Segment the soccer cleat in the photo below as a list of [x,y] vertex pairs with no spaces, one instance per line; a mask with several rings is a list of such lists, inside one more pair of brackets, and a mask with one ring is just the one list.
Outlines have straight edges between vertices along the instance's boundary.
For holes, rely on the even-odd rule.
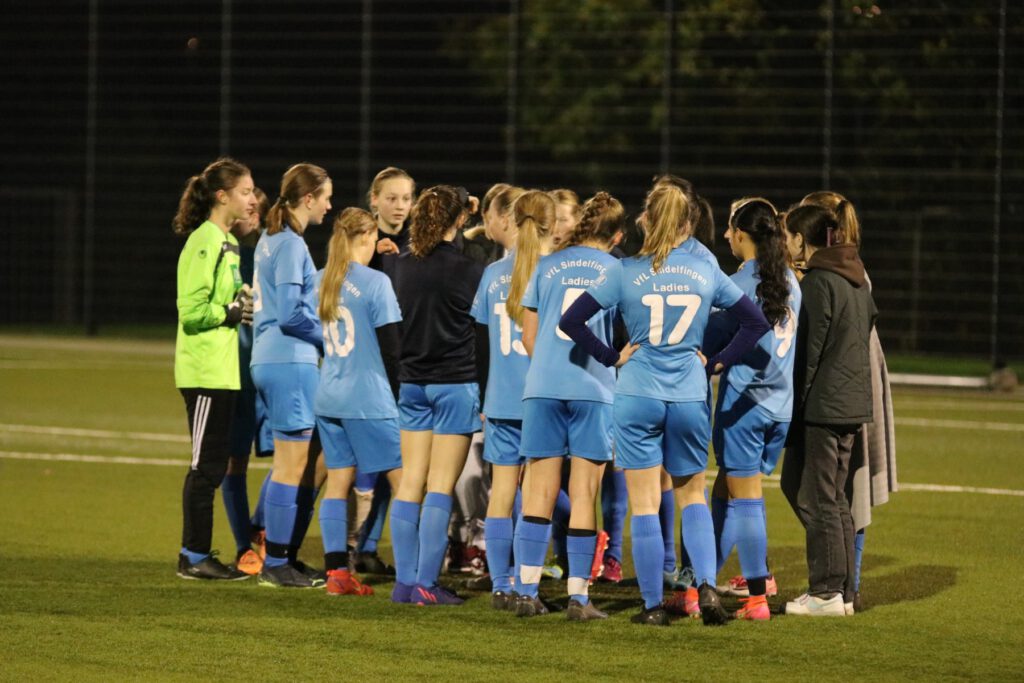
[[[749,588],[746,580],[742,575],[731,578],[725,587],[718,587],[719,594],[730,595],[736,597],[749,597]],[[778,592],[776,578],[772,575],[767,578],[766,585],[766,597],[776,596]]]
[[460,570],[463,573],[469,573],[475,576],[481,576],[487,573],[486,554],[486,550],[473,546],[469,546],[464,549]]
[[604,569],[604,555],[609,543],[609,536],[605,530],[597,531],[595,551],[592,563],[590,578],[591,585],[601,576]]
[[861,595],[859,590],[855,591],[852,603],[855,613],[858,613],[862,611]]
[[415,586],[410,584],[406,584],[396,581],[391,594],[391,602],[398,604],[408,604],[413,603],[412,596]]
[[461,605],[465,601],[454,593],[439,585],[430,587],[418,586],[414,588],[410,601],[421,606],[450,605]]
[[314,587],[322,587],[326,582],[326,573],[309,565],[298,559],[291,559],[288,563],[295,569],[310,579]]
[[685,566],[679,571],[677,579],[677,590],[684,590],[691,587],[696,588],[696,578],[694,570],[691,566]]
[[258,575],[263,566],[263,560],[255,550],[251,549],[247,549],[240,552],[236,560],[235,567],[240,571],[248,575],[253,576]]
[[697,618],[700,616],[699,597],[697,589],[692,586],[684,590],[675,591],[672,596],[663,603],[664,608],[671,614],[693,618]]
[[545,565],[542,569],[542,578],[557,580],[561,580],[563,577],[565,572],[561,566],[557,564],[550,565]]
[[533,617],[548,614],[550,609],[537,597],[533,597],[525,595],[519,595],[515,603],[515,615],[518,617]]
[[770,619],[770,612],[765,596],[755,596],[753,597],[741,598],[742,606],[735,613],[735,618],[741,620],[762,621],[766,621]]
[[231,567],[225,566],[215,556],[214,552],[193,565],[184,554],[179,554],[177,574],[180,578],[192,580],[219,580],[234,581],[247,579],[250,575]]
[[705,582],[697,589],[698,595],[698,604],[704,625],[723,625],[728,621],[729,615],[722,606],[715,588]]
[[603,619],[607,619],[609,615],[597,609],[589,600],[585,605],[574,599],[571,599],[568,604],[568,608],[566,614],[568,620],[573,621],[585,621]]
[[355,571],[370,575],[395,576],[395,568],[385,563],[379,556],[375,550],[370,552],[360,552],[354,553],[354,560],[353,564]]
[[493,588],[493,583],[489,574],[485,573],[485,574],[468,579],[465,584],[465,589],[473,591],[483,591],[490,592]]
[[515,599],[513,593],[507,593],[503,591],[497,591],[491,594],[491,607],[496,610],[507,611],[509,608],[509,603]]
[[613,583],[619,583],[622,579],[622,570],[621,563],[613,557],[609,556],[604,558],[604,565],[600,577],[601,581]]
[[256,547],[256,551],[261,560],[265,560],[266,554],[266,534],[265,530],[261,529],[259,530],[253,530],[251,538],[252,542]]
[[659,605],[648,609],[644,609],[630,618],[631,623],[652,626],[668,626],[671,624],[668,611],[665,607]]
[[301,588],[306,589],[319,587],[324,584],[316,584],[306,575],[290,564],[285,564],[273,567],[264,564],[258,576],[258,582],[260,586],[289,588]]
[[346,569],[337,569],[327,571],[326,592],[330,595],[355,595],[364,596],[373,595],[373,588],[360,582],[358,578]]
[[822,598],[805,593],[793,600],[786,603],[784,609],[785,615],[816,616],[846,616],[842,593],[836,593],[830,598]]
[[855,613],[855,607],[853,602],[844,602],[844,610],[845,616],[853,616]]

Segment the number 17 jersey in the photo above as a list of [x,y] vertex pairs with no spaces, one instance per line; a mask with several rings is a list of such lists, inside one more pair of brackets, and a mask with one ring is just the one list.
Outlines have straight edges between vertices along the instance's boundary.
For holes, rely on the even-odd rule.
[[618,307],[628,330],[631,342],[641,346],[620,369],[616,393],[675,402],[706,401],[708,386],[705,370],[696,353],[700,349],[711,307],[730,308],[743,296],[742,291],[716,266],[677,247],[670,254],[660,269],[654,273],[650,256],[626,258],[587,291],[604,309]]

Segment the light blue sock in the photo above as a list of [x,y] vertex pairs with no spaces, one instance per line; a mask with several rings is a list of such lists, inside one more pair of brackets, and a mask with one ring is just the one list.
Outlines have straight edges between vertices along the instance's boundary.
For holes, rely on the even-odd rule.
[[194,565],[200,562],[209,557],[209,554],[197,553],[190,551],[186,548],[182,547],[180,551],[182,555],[183,555],[188,559],[189,563]]
[[609,465],[603,477],[601,485],[601,498],[602,524],[609,537],[608,544],[605,554],[620,562],[622,558],[623,534],[626,519],[628,512],[628,498],[624,471],[615,469]]
[[682,509],[682,517],[684,541],[691,559],[696,578],[696,587],[706,582],[712,587],[716,586],[716,548],[712,518],[708,507],[704,504],[691,504]]
[[250,521],[253,527],[265,528],[265,502],[267,489],[273,472],[269,470],[261,485],[260,491],[255,509],[253,511],[253,515]]
[[663,491],[659,511],[659,521],[663,543],[663,569],[667,572],[674,572],[676,568],[675,525],[675,500],[673,490]]
[[736,499],[729,501],[723,538],[735,539],[742,574],[747,580],[765,578],[769,575],[766,562],[767,546],[767,532],[764,524],[763,499]]
[[511,578],[510,571],[512,567],[513,528],[512,519],[503,517],[486,517],[484,529],[485,533],[486,555],[489,571],[491,576],[493,593],[499,591],[507,593],[511,590]]
[[296,500],[300,487],[270,481],[267,487],[265,503],[265,511],[266,533],[268,546],[265,561],[266,566],[273,567],[282,565],[287,562],[287,551],[295,525],[297,507]]
[[[711,512],[713,523],[714,536],[716,545],[716,565],[717,571],[720,571],[726,560],[734,544],[734,539],[727,540],[722,538],[725,525],[725,521],[728,509],[728,499],[711,496],[710,500]],[[729,547],[723,553],[723,545],[728,543]]]
[[854,591],[859,591],[861,572],[862,559],[865,541],[865,529],[856,531],[854,548],[855,552],[855,561],[853,583]]
[[665,562],[663,555],[665,549],[659,515],[650,514],[646,515],[634,515],[631,522],[632,552],[637,579],[646,610],[661,605],[663,599],[664,583],[662,573]]
[[567,546],[569,570],[569,576],[567,587],[570,599],[574,599],[584,605],[589,604],[588,585],[597,544],[596,531],[588,530],[568,529]]
[[358,552],[377,552],[378,545],[383,533],[384,525],[391,499],[391,487],[385,475],[381,473],[374,488],[374,495],[369,514],[361,532],[358,544]]
[[395,563],[397,581],[410,586],[416,584],[416,579],[419,550],[419,527],[421,506],[417,503],[401,500],[395,500],[391,506],[390,523],[393,551]]
[[521,594],[536,598],[538,594],[539,584],[552,532],[552,524],[548,522],[543,524],[521,519],[516,526],[514,533],[514,554],[520,564],[519,578],[517,592]]
[[419,528],[419,555],[416,584],[426,587],[432,587],[436,585],[448,543],[448,529],[451,515],[452,497],[443,493],[430,492],[424,497]]
[[324,549],[325,554],[335,552],[347,552],[348,514],[348,499],[326,498],[322,501],[319,513],[319,519]]
[[249,506],[246,485],[246,473],[225,475],[221,487],[222,496],[228,521],[236,544],[236,549],[239,553],[251,547],[251,524],[249,518]]
[[567,545],[566,536],[571,506],[567,492],[560,488],[551,518],[552,530],[551,537],[553,541],[555,555],[559,563],[567,564]]

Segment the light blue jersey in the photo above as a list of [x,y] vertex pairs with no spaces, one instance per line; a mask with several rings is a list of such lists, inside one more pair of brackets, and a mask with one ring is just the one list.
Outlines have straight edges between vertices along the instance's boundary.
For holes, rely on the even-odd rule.
[[[541,258],[524,294],[522,305],[538,311],[539,325],[531,362],[527,373],[524,398],[549,398],[567,400],[586,400],[612,404],[616,370],[604,366],[579,347],[558,326],[561,316],[578,297],[619,263],[615,257],[592,247],[573,246]],[[607,345],[612,346],[614,309],[592,317],[588,324],[592,332]]]
[[717,268],[720,268],[718,261],[712,251],[705,245],[694,237],[690,237],[683,242],[676,248],[685,253],[688,253],[700,259]]
[[742,292],[717,266],[689,253],[681,246],[672,251],[658,273],[652,272],[650,257],[631,257],[610,268],[607,275],[587,291],[604,309],[619,308],[629,332],[630,341],[641,346],[620,370],[616,394],[660,399],[668,402],[704,401],[707,397],[708,385],[704,367],[696,353],[700,349],[711,308],[729,308],[742,297]]
[[[727,370],[722,379],[731,387],[752,399],[754,403],[776,421],[787,422],[791,419],[793,399],[793,383],[794,345],[797,326],[797,316],[801,303],[801,293],[798,281],[792,271],[788,271],[789,290],[790,294],[788,302],[789,313],[785,321],[775,325],[772,331],[761,338],[755,348],[743,357],[742,361]],[[756,259],[744,263],[731,279],[751,300],[756,301],[756,289],[760,281]]]
[[530,360],[522,341],[522,328],[511,320],[505,308],[511,283],[514,260],[514,253],[510,252],[506,257],[486,267],[470,311],[477,323],[488,326],[488,332],[490,353],[488,380],[483,412],[490,419],[521,420],[523,416],[522,404],[526,375],[530,365]]
[[274,235],[262,234],[256,247],[254,281],[254,339],[251,364],[276,363],[318,363],[319,353],[312,344],[281,332],[282,317],[290,315],[290,311],[281,311],[283,295],[278,291],[283,285],[296,284],[301,286],[301,305],[310,319],[317,320],[315,309],[315,269],[306,242],[288,227]]
[[[323,325],[324,357],[314,404],[315,415],[336,418],[381,419],[398,417],[398,411],[382,359],[376,333],[377,328],[402,321],[399,306],[389,278],[383,273],[354,262],[349,264],[338,301],[338,319]],[[316,274],[316,292],[322,279],[322,271]]]

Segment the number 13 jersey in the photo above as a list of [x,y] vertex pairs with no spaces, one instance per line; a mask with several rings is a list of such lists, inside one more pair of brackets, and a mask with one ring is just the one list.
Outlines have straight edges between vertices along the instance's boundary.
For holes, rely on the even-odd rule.
[[671,402],[704,401],[707,397],[708,386],[705,370],[696,352],[700,349],[711,308],[729,308],[740,299],[744,293],[717,267],[676,247],[655,274],[649,256],[627,258],[611,267],[605,277],[595,283],[587,292],[605,309],[618,307],[626,324],[631,342],[641,346],[620,370],[616,392],[620,394],[653,398]]
[[[315,415],[334,418],[359,419],[398,418],[398,411],[388,380],[377,339],[376,328],[402,321],[400,309],[389,278],[384,274],[352,261],[340,290],[336,320],[323,325],[324,357],[320,372],[320,380],[314,402]],[[316,289],[318,293],[323,274],[321,270],[316,276]]]

